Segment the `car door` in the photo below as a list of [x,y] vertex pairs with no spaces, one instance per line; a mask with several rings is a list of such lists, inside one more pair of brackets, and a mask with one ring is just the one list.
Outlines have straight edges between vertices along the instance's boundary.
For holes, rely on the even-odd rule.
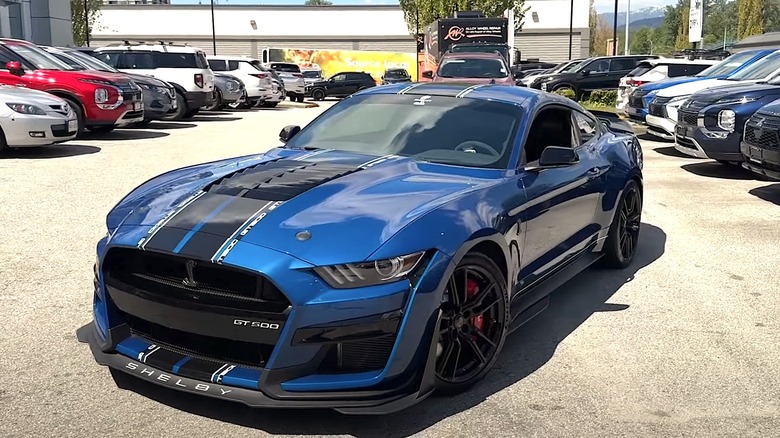
[[334,75],[329,82],[328,89],[328,94],[335,96],[342,96],[352,94],[347,92],[347,77],[346,73],[339,73],[341,74]]
[[593,61],[580,72],[578,80],[579,88],[584,91],[589,91],[600,88],[609,72],[609,59],[598,59]]
[[599,83],[599,88],[604,89],[616,89],[619,85],[620,79],[632,71],[636,66],[637,62],[637,58],[612,58],[609,63],[609,71]]
[[[579,124],[570,108],[557,105],[547,105],[536,114],[523,147],[519,178],[526,195],[526,201],[515,218],[525,225],[524,245],[521,252],[519,282],[522,288],[526,288],[551,273],[563,264],[581,253],[596,236],[601,228],[597,222],[595,213],[604,189],[603,175],[604,169],[596,150],[598,125],[594,126],[595,132],[590,137],[581,135]],[[579,158],[571,164],[556,167],[538,168],[541,152],[548,146],[571,147]]]

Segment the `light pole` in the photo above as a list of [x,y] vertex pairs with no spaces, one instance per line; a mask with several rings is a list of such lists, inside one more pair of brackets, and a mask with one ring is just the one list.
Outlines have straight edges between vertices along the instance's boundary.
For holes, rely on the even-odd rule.
[[574,4],[574,0],[570,0],[570,16],[569,37],[569,55],[568,59],[571,60],[572,58],[572,52],[573,26],[573,22]]
[[215,28],[214,7],[214,0],[210,0],[211,6],[211,13],[212,35],[213,55],[217,55],[216,45]]
[[626,55],[630,54],[629,51],[629,34],[630,12],[630,0],[627,0],[626,22],[625,25],[625,43],[624,54]]
[[83,0],[84,10],[85,29],[86,39],[86,46],[89,47],[90,45],[90,33],[89,20],[88,1],[90,0]]
[[617,31],[618,9],[618,4],[619,0],[615,0],[614,10],[613,25],[613,35],[612,54],[614,57],[617,53]]

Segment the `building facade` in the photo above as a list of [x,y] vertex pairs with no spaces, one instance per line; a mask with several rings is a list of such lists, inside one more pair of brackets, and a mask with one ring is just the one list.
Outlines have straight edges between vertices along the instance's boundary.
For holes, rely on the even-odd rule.
[[[214,29],[217,53],[224,55],[245,55],[259,57],[265,47],[312,49],[377,50],[415,53],[416,39],[410,34],[401,9],[394,5],[271,6],[265,5],[233,5],[219,4],[214,6]],[[92,46],[99,46],[125,41],[170,41],[199,47],[212,54],[212,19],[210,3],[205,0],[203,5],[104,5],[91,36]],[[569,9],[574,2],[572,29],[572,58],[587,56],[589,50],[588,1],[577,0],[525,0],[529,10],[526,14],[522,31],[515,36],[515,47],[520,50],[524,59],[534,58],[554,62],[569,59]]]
[[72,45],[73,41],[70,2],[65,0],[0,0],[0,36],[7,38],[12,38],[28,40],[40,44],[50,45],[54,44],[61,45]]

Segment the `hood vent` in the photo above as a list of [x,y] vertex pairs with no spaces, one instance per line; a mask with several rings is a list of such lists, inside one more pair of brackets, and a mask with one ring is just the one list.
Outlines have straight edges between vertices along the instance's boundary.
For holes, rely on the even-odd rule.
[[315,163],[291,160],[278,160],[259,164],[228,175],[204,188],[205,192],[270,201],[286,201],[317,186],[355,172],[362,170],[356,165],[342,165],[327,163]]

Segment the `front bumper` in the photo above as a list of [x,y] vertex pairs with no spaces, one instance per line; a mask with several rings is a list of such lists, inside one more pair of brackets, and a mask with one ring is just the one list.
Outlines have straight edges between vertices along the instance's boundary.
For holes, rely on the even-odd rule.
[[[239,242],[224,262],[227,266],[230,257],[257,260],[274,260],[272,269],[286,274],[278,277],[268,274],[282,291],[297,290],[285,313],[259,312],[266,316],[253,315],[251,310],[212,310],[202,301],[167,302],[153,297],[154,293],[122,286],[101,270],[95,280],[94,322],[82,341],[89,342],[98,363],[161,385],[181,390],[263,407],[329,407],[345,413],[380,414],[400,410],[425,398],[433,389],[433,374],[437,344],[433,341],[439,322],[439,307],[444,286],[441,281],[453,267],[448,256],[435,254],[414,286],[403,282],[347,291],[323,289],[322,281],[312,282],[311,273],[300,268],[301,261],[275,251]],[[352,336],[363,333],[366,338],[357,338],[361,345],[382,343],[375,331],[357,328],[372,327],[377,320],[388,321],[386,315],[398,315],[390,351],[380,366],[372,365],[359,371],[339,369],[322,372],[328,356],[336,347],[346,364],[348,343],[356,340],[333,336],[333,330]],[[257,342],[272,350],[260,362],[228,359],[225,355],[204,354],[199,346],[187,345],[205,338],[216,340],[221,347],[240,348],[258,346]],[[165,329],[189,339],[174,344],[143,326],[159,324],[164,319]],[[277,328],[269,330],[235,327],[235,319],[271,321]],[[151,356],[152,342],[163,346]],[[202,358],[212,365],[203,367],[198,364]],[[182,366],[181,355],[191,355]]]
[[77,134],[77,121],[74,114],[70,113],[69,117],[62,115],[33,115],[17,114],[7,119],[3,126],[6,141],[9,147],[29,147],[42,146],[65,142],[75,138]]
[[745,161],[742,163],[742,167],[754,173],[776,180],[780,181],[780,149],[769,149],[741,142],[740,149]]
[[648,126],[647,133],[666,140],[674,140],[674,135],[676,123],[675,121],[662,117],[655,116],[648,114],[645,121]]
[[292,94],[296,95],[301,94],[305,94],[307,88],[305,83],[297,81],[285,81],[284,86],[288,96]]
[[740,162],[745,161],[740,150],[740,145],[742,134],[740,131],[731,132],[719,131],[713,131],[701,126],[694,126],[681,124],[677,124],[675,131],[675,148],[679,151],[698,158],[706,158],[725,161]]
[[175,98],[164,92],[157,92],[149,90],[144,90],[143,95],[144,111],[143,120],[147,121],[152,120],[159,120],[163,119],[165,115],[174,109]]
[[629,105],[625,105],[624,111],[629,118],[633,121],[638,122],[644,124],[646,123],[646,119],[648,115],[648,110],[645,108],[639,108],[633,107]]

